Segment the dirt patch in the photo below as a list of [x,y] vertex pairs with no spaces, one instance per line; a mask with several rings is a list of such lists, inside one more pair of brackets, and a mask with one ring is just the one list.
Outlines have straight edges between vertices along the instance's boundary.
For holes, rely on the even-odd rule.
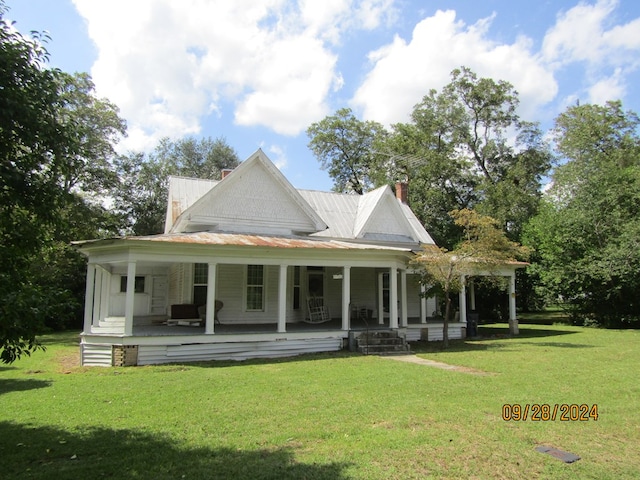
[[410,363],[428,366],[442,369],[455,371],[470,374],[482,376],[493,376],[497,374],[475,369],[468,367],[453,365],[426,359],[413,355],[393,355],[391,356],[383,356],[383,358]]
[[81,367],[80,351],[78,351],[71,353],[66,353],[68,352],[58,354],[56,358],[56,362],[60,373],[68,374],[70,373],[77,372]]

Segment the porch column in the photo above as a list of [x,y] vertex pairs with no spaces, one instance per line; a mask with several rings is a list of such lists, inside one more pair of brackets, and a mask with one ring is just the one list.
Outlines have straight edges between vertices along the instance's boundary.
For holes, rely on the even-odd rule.
[[407,273],[405,269],[401,269],[400,272],[401,304],[401,312],[400,327],[407,327],[408,323],[408,318],[407,285]]
[[213,262],[208,262],[207,289],[206,307],[205,324],[205,334],[214,334],[215,312],[216,289],[217,267],[217,263]]
[[287,275],[288,265],[280,265],[279,275],[278,308],[278,323],[277,330],[280,334],[286,332],[286,307],[287,279]]
[[389,300],[390,322],[390,328],[398,329],[398,296],[397,267],[391,267],[389,274]]
[[384,325],[384,288],[383,284],[384,280],[384,273],[379,273],[378,276],[378,321],[379,325]]
[[93,279],[93,291],[92,293],[93,297],[92,301],[93,309],[91,325],[97,325],[103,317],[102,315],[104,298],[108,298],[104,295],[105,291],[105,286],[107,282],[104,271],[95,265]]
[[517,319],[516,314],[516,300],[515,277],[515,271],[513,271],[509,277],[509,330],[512,335],[517,335],[519,332],[519,328]]
[[84,323],[83,329],[85,333],[90,333],[93,319],[93,313],[95,284],[96,265],[89,263],[87,266],[87,272],[85,296]]
[[102,287],[100,295],[99,293],[100,304],[100,308],[98,317],[94,319],[94,324],[98,325],[100,320],[105,319],[109,314],[110,291],[112,278],[112,274],[107,270],[99,266],[98,265],[96,273],[100,273],[102,280]]
[[471,278],[469,284],[470,307],[471,311],[475,311],[476,309],[475,288],[474,278]]
[[350,272],[351,266],[344,266],[343,269],[342,294],[342,330],[348,331],[350,328]]
[[124,335],[131,336],[133,332],[133,320],[135,304],[135,286],[136,266],[136,262],[129,262],[127,270],[127,287],[125,305],[125,316]]
[[461,289],[459,295],[459,322],[466,324],[467,320],[466,309],[466,288],[465,284],[466,278],[463,274],[461,277]]
[[427,322],[427,317],[428,315],[427,308],[426,288],[424,284],[421,283],[420,286],[420,306],[421,316],[420,320],[423,324]]

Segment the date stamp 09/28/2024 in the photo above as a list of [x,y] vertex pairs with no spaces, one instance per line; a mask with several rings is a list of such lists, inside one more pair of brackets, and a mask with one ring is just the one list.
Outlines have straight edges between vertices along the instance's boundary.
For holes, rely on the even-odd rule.
[[502,408],[502,419],[505,421],[563,421],[567,422],[572,421],[598,421],[598,405],[578,404],[504,404]]

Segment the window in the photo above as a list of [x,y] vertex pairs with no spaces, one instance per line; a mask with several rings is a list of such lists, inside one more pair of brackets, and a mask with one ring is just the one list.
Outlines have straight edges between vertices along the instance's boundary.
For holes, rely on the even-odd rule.
[[293,288],[293,310],[300,310],[300,269],[299,265],[294,267]]
[[383,273],[382,291],[383,297],[383,308],[384,312],[389,312],[390,304],[390,280],[389,273]]
[[196,263],[194,266],[193,297],[193,303],[196,305],[206,305],[207,299],[208,270],[208,264],[204,263]]
[[247,265],[246,310],[249,311],[264,311],[264,269],[263,265]]
[[[135,279],[134,293],[145,293],[145,276],[136,276]],[[127,289],[127,276],[125,275],[120,277],[120,293],[126,293]]]

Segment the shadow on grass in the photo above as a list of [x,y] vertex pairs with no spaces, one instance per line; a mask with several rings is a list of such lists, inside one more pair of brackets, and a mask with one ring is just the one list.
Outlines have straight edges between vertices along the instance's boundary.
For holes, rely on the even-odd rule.
[[119,430],[100,428],[91,428],[83,432],[70,432],[50,427],[21,425],[8,422],[0,422],[0,455],[3,460],[2,479],[21,479],[26,477],[35,479],[120,478],[154,479],[192,479],[196,478],[217,479],[295,479],[338,480],[347,478],[344,471],[349,465],[344,463],[308,464],[296,462],[293,450],[285,447],[244,451],[231,448],[187,447],[181,446],[174,440],[162,434],[153,435],[133,430]]
[[309,361],[333,361],[346,358],[355,357],[361,357],[362,354],[345,350],[315,353],[308,353],[284,357],[270,358],[252,358],[244,360],[216,360],[171,364],[164,365],[172,365],[176,367],[182,366],[206,368],[219,368],[240,366],[257,365],[274,364]]
[[500,326],[480,325],[478,329],[479,336],[474,338],[476,340],[484,340],[498,338],[512,338],[517,339],[543,337],[550,337],[564,335],[575,334],[578,332],[571,330],[564,330],[556,328],[550,329],[534,328],[530,328],[526,325],[519,325],[519,334],[516,336],[512,336],[509,332],[508,326]]
[[586,348],[594,348],[594,345],[574,343],[558,342],[514,342],[522,345],[528,345],[540,347],[545,347],[568,348],[575,348],[579,349]]
[[[463,340],[450,340],[447,352],[503,350],[520,345],[528,345],[546,347],[577,348],[591,348],[592,345],[574,343],[549,341],[547,342],[525,341],[529,339],[561,336],[579,333],[571,330],[532,328],[528,328],[520,324],[519,334],[514,336],[509,333],[508,325],[503,326],[483,325],[478,326],[478,336],[467,338]],[[423,342],[412,342],[411,349],[416,353],[424,353],[445,351],[441,341]]]
[[50,381],[41,380],[33,379],[22,380],[18,379],[0,379],[0,395],[11,392],[18,391],[25,391],[47,387],[51,385]]
[[55,332],[41,335],[37,337],[37,339],[41,345],[46,346],[50,345],[67,346],[78,346],[80,342],[80,331],[69,331]]

